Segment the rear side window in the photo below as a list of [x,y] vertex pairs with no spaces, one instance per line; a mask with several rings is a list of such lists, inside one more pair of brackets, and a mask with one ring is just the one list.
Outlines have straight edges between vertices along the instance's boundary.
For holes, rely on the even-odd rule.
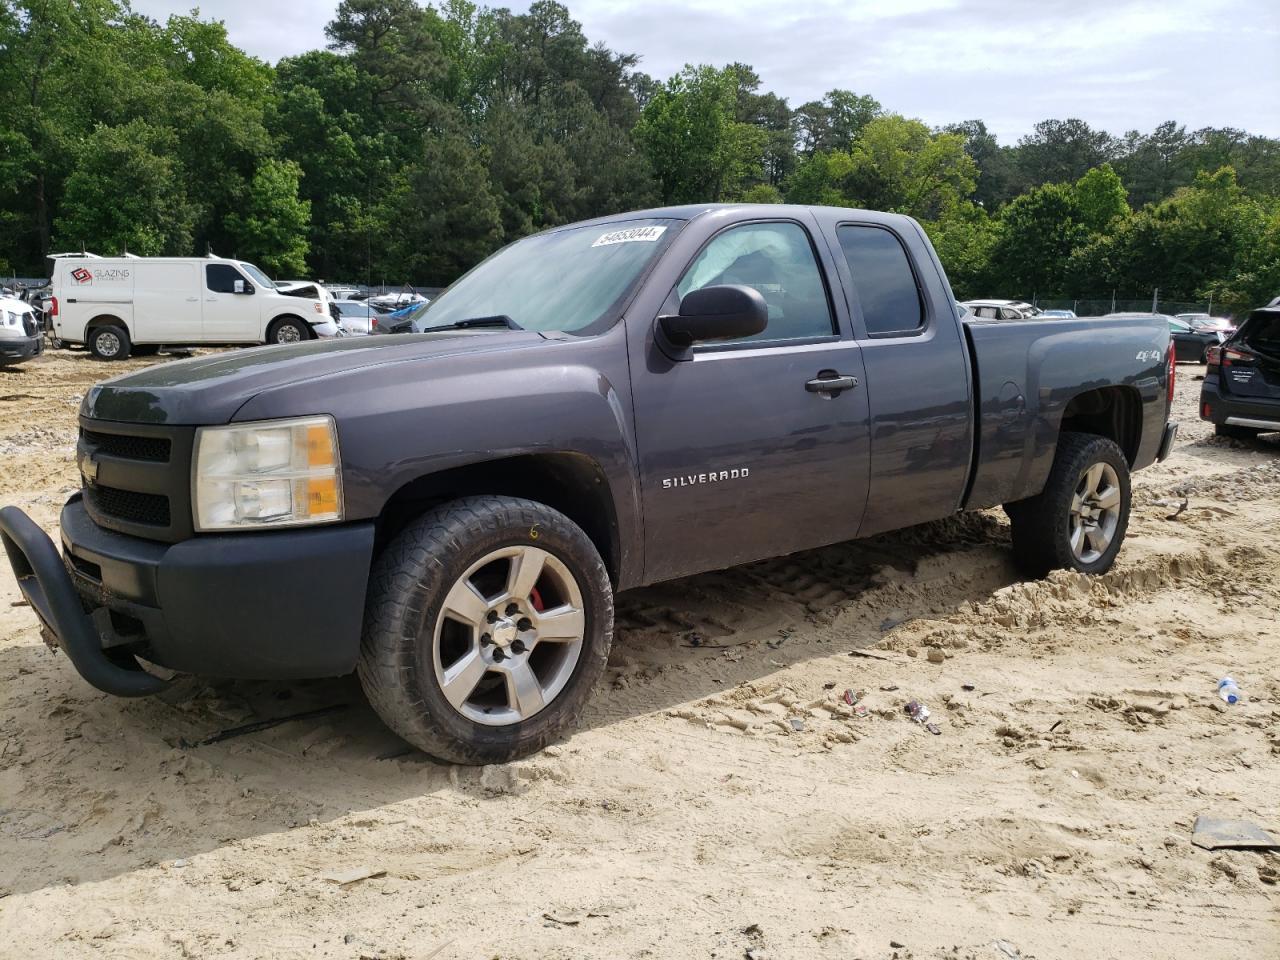
[[854,288],[869,335],[909,334],[923,328],[924,318],[922,298],[906,252],[898,238],[888,230],[873,226],[845,225],[837,229],[838,238],[852,277]]
[[192,264],[153,262],[140,262],[135,266],[136,274],[136,287],[141,291],[160,291],[197,293],[196,266]]
[[209,264],[205,266],[206,276],[206,284],[209,291],[224,293],[235,293],[235,281],[245,281],[244,277],[235,267],[225,264]]
[[1263,313],[1259,312],[1250,316],[1242,326],[1236,340],[1259,352],[1274,357],[1280,357],[1280,315],[1272,312]]

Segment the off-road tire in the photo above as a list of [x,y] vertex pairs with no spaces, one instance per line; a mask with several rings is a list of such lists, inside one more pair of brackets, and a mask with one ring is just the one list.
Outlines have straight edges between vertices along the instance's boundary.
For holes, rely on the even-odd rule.
[[[267,330],[266,343],[271,344],[304,342],[310,339],[312,334],[307,324],[302,320],[292,317],[283,317],[272,322]],[[295,328],[298,336],[297,340],[279,341],[280,331],[287,327]]]
[[[1010,518],[1014,559],[1020,569],[1028,576],[1039,578],[1056,569],[1068,569],[1090,574],[1101,574],[1110,569],[1123,543],[1129,518],[1131,502],[1131,486],[1128,462],[1117,444],[1108,438],[1088,433],[1064,432],[1060,437],[1051,473],[1041,494],[1004,506]],[[1070,517],[1072,501],[1078,484],[1088,468],[1103,461],[1115,469],[1121,493],[1120,515],[1112,541],[1098,559],[1090,563],[1083,562],[1073,552],[1070,541]]]
[[[529,500],[497,496],[478,496],[456,500],[429,510],[407,525],[376,559],[371,573],[357,674],[369,701],[383,721],[407,742],[438,758],[461,764],[504,763],[538,751],[576,722],[605,668],[613,636],[613,596],[607,571],[592,541],[569,518],[545,505]],[[557,697],[530,718],[503,727],[476,723],[454,709],[441,691],[432,663],[434,626],[446,593],[473,562],[497,548],[534,544],[558,557],[577,580],[583,596],[586,630],[580,657],[569,681]]]
[[[88,346],[94,357],[101,360],[123,360],[129,358],[131,351],[131,343],[128,333],[123,327],[112,324],[96,326],[89,331],[88,338]],[[119,347],[113,353],[109,350],[113,334]]]
[[1215,435],[1233,439],[1246,441],[1256,439],[1263,431],[1256,428],[1227,424],[1215,424]]

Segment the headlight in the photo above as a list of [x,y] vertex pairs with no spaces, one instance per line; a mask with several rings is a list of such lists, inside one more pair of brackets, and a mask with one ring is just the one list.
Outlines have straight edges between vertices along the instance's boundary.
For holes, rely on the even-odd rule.
[[196,435],[192,482],[195,529],[201,531],[249,528],[269,528],[340,521],[343,517],[340,461],[335,424],[329,415],[294,419],[198,428]]

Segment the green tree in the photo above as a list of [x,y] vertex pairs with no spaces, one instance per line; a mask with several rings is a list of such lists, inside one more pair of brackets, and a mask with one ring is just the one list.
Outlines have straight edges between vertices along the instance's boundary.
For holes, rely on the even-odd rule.
[[1199,299],[1218,281],[1231,276],[1242,256],[1254,248],[1267,226],[1267,207],[1245,195],[1237,183],[1232,168],[1225,167],[1211,174],[1200,173],[1192,186],[1181,188],[1169,199],[1147,207],[1131,218],[1117,236],[1116,284],[1137,293],[1159,288],[1165,298],[1181,300]]
[[1083,225],[1075,190],[1071,185],[1053,183],[1034,188],[1011,201],[1000,213],[1000,232],[991,254],[992,268],[1006,295],[1027,298],[1037,295],[1043,297],[1065,295],[1066,264],[1073,251],[1087,240],[1090,231]]
[[851,164],[845,183],[845,194],[854,205],[909,214],[921,219],[935,219],[943,210],[971,194],[974,189],[977,171],[975,163],[965,154],[963,138],[955,134],[933,134],[923,123],[896,115],[885,115],[869,121],[850,151]]
[[1271,212],[1266,216],[1260,229],[1243,241],[1231,269],[1225,277],[1207,283],[1202,292],[1213,298],[1214,303],[1227,312],[1239,318],[1250,310],[1270,302],[1280,290],[1280,206],[1273,203]]
[[1020,139],[1011,156],[1016,173],[1016,184],[1022,189],[1047,183],[1066,183],[1076,181],[1090,169],[1112,159],[1120,149],[1115,139],[1105,131],[1095,130],[1086,122],[1075,118],[1064,120],[1045,120],[1035,125],[1033,133]]
[[99,126],[83,143],[67,181],[55,232],[60,245],[70,250],[85,247],[107,255],[126,251],[146,256],[190,255],[195,212],[173,159],[172,134],[137,119],[117,127]]
[[981,120],[971,120],[943,126],[943,132],[961,135],[964,139],[964,151],[974,162],[977,168],[977,178],[972,200],[990,211],[995,211],[1017,193],[1014,182],[1016,176],[1009,149],[1000,146],[996,137]]
[[869,122],[882,114],[882,105],[875,98],[840,89],[827,92],[822,99],[803,104],[794,111],[794,137],[802,154],[809,155],[824,151],[848,151]]
[[664,203],[684,203],[725,200],[737,197],[747,181],[761,171],[767,138],[763,130],[735,119],[738,75],[732,68],[687,67],[649,100],[636,127],[636,135],[656,176]]
[[239,209],[227,215],[226,228],[231,238],[236,255],[252,260],[272,274],[301,273],[306,270],[306,257],[309,248],[307,236],[310,219],[310,202],[298,198],[301,167],[294,162],[270,159],[264,162],[251,180]]
[[968,299],[984,295],[995,281],[991,275],[991,259],[1000,239],[1001,223],[989,215],[985,209],[969,201],[958,201],[945,208],[937,220],[922,223],[945,269],[955,295],[960,299]]
[[1125,186],[1110,164],[1105,164],[1090,170],[1076,182],[1074,189],[1079,221],[1091,233],[1100,234],[1111,228],[1117,220],[1122,220],[1130,215]]

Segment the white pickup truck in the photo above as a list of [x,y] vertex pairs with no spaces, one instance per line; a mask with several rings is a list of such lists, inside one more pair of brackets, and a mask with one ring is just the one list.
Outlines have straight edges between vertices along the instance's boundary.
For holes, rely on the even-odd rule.
[[161,345],[209,345],[287,343],[338,335],[337,325],[324,302],[283,295],[260,269],[247,262],[220,258],[144,258],[133,256],[105,258],[87,254],[66,254],[53,256],[51,316],[54,336],[64,342],[86,344],[97,358],[112,360],[155,353]]

